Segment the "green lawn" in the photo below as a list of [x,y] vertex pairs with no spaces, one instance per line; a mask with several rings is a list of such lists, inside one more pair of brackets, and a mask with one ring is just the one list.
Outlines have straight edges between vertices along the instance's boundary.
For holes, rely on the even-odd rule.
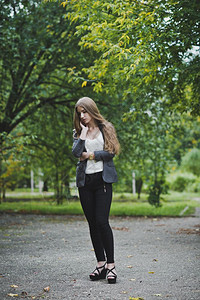
[[[195,207],[200,206],[200,193],[185,193],[171,192],[168,194],[162,196],[161,207],[156,208],[148,203],[146,194],[141,194],[141,198],[137,200],[137,196],[130,193],[113,193],[113,201],[111,209],[111,215],[116,216],[180,216],[184,216],[193,214],[195,210]],[[36,191],[31,195],[30,190],[17,190],[13,192],[9,192],[9,197],[7,197],[13,201],[4,202],[0,204],[0,212],[28,213],[49,214],[68,214],[72,215],[83,214],[80,202],[71,200],[69,201],[64,200],[63,205],[57,205],[55,201],[52,199],[52,195],[40,194]]]
[[[190,201],[198,198],[200,202],[200,193],[195,193],[181,192],[169,191],[169,193],[161,196],[161,203],[172,202]],[[137,198],[137,194],[134,195],[130,193],[114,193],[113,195],[114,201],[126,201],[143,202],[147,202],[148,195],[143,193],[142,192],[141,196],[139,200]]]
[[13,191],[8,190],[6,193],[6,198],[9,199],[38,199],[36,200],[47,199],[52,198],[53,192],[53,190],[49,191],[50,192],[45,192],[39,193],[39,189],[37,189],[35,188],[33,193],[32,193],[30,188],[24,188],[22,189],[16,189]]
[[180,216],[183,210],[186,212],[182,215],[184,216],[189,215],[194,213],[195,209],[200,204],[195,201],[191,201],[190,203],[184,201],[181,203],[175,203],[177,202],[163,204],[162,206],[157,208],[153,206],[148,203],[139,203],[125,202],[121,203],[113,202],[112,206],[111,215],[122,216],[149,216],[147,217],[156,216],[169,216],[171,217]]
[[[123,198],[121,202],[119,199],[114,197],[111,209],[111,215],[116,216],[168,216],[181,216],[181,212],[185,209],[183,216],[189,215],[194,213],[195,207],[200,206],[200,201],[190,200],[185,195],[182,200],[176,194],[173,199],[169,197],[170,199],[166,202],[162,202],[162,206],[158,208],[152,206],[143,198],[141,202],[132,199],[132,201]],[[0,212],[27,213],[52,214],[68,214],[72,215],[83,214],[81,206],[79,201],[64,201],[64,204],[58,206],[55,202],[48,200],[48,201],[41,199],[40,201],[36,200],[24,201],[4,202],[0,204]]]

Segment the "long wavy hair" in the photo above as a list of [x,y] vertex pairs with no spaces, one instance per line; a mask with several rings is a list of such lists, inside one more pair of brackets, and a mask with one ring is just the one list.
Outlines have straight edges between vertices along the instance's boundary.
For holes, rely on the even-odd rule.
[[77,111],[77,107],[80,106],[84,108],[96,122],[99,128],[103,133],[104,139],[104,150],[105,150],[111,153],[118,154],[119,154],[120,149],[120,145],[118,140],[114,126],[103,117],[100,113],[98,108],[96,104],[91,98],[87,97],[83,97],[78,100],[75,106],[74,115],[74,122],[75,132],[77,136],[78,137],[79,137],[81,133],[80,118]]

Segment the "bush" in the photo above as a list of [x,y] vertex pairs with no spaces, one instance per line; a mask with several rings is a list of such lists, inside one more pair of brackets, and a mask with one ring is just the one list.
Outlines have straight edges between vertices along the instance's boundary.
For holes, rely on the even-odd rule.
[[124,193],[124,192],[128,193],[132,193],[132,183],[131,178],[125,179],[127,178],[119,178],[119,181],[113,185],[114,192],[120,193]]
[[200,176],[200,150],[196,148],[194,148],[186,154],[182,159],[182,163],[181,164],[182,168],[192,173],[197,176]]
[[197,179],[196,181],[189,185],[188,185],[186,189],[188,193],[189,192],[200,193],[200,179]]
[[182,192],[190,185],[195,182],[195,179],[191,179],[186,177],[180,176],[179,175],[171,185],[171,189],[175,191]]
[[162,180],[155,181],[151,186],[149,186],[148,194],[149,194],[148,198],[148,202],[156,207],[157,207],[161,206],[160,201],[160,195],[163,194],[167,194],[169,189],[169,187],[167,183],[166,183],[164,179],[160,179]]

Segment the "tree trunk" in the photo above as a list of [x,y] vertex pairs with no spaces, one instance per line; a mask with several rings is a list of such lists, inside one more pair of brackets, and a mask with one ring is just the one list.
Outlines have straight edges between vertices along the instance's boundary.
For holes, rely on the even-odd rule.
[[2,177],[1,179],[2,173],[2,151],[3,141],[1,137],[0,140],[0,203],[2,203]]
[[70,192],[69,180],[69,176],[65,176],[64,179],[64,183],[63,181],[64,185],[64,194],[67,199],[69,199],[71,195]]
[[55,194],[57,202],[58,205],[59,203],[59,178],[57,169],[56,167],[55,181]]
[[45,180],[44,183],[43,187],[43,191],[46,192],[48,191],[48,180]]
[[60,191],[59,204],[63,204],[63,184],[61,180],[60,185]]
[[141,190],[142,190],[143,181],[141,177],[137,179],[136,180],[136,190],[138,194],[138,199],[140,199]]
[[4,185],[3,187],[2,200],[5,201],[6,197],[6,189]]

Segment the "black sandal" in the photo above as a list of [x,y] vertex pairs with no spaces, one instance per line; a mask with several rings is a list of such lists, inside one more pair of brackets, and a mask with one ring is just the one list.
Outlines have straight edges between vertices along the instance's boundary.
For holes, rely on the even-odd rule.
[[[107,279],[109,284],[115,284],[116,283],[117,275],[112,271],[116,268],[114,267],[111,269],[107,269]],[[109,273],[112,273],[110,276]]]
[[[89,276],[92,281],[100,280],[101,279],[105,279],[106,277],[107,269],[105,268],[106,262],[104,265],[100,267],[96,267],[96,268]],[[98,273],[95,273],[96,269]],[[102,269],[101,273],[100,270],[100,269]],[[92,275],[93,274],[95,275]]]

